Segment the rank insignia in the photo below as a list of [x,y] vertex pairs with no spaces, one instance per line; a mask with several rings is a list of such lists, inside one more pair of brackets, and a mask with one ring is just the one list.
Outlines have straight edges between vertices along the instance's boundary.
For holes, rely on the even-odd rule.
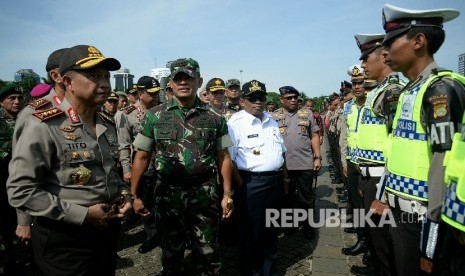
[[79,167],[75,168],[71,174],[71,179],[72,179],[74,184],[77,185],[85,185],[90,180],[92,173],[91,171],[82,164],[80,164]]
[[77,140],[75,139],[82,137],[78,134],[74,133],[68,133],[64,135],[64,138],[67,140],[74,140],[72,141]]
[[38,118],[42,121],[55,117],[63,113],[63,111],[55,107],[41,111],[33,113],[32,115]]
[[256,155],[260,155],[260,149],[258,148],[254,148],[253,150],[253,154]]
[[36,110],[41,108],[42,107],[43,107],[50,103],[51,102],[45,99],[41,98],[42,99],[37,99],[33,101],[29,104],[30,106],[31,107]]
[[86,159],[92,158],[91,157],[91,153],[88,151],[84,151],[83,154]]
[[66,125],[68,126],[64,126],[59,129],[63,131],[66,132],[73,132],[76,128],[70,125]]
[[76,110],[72,107],[71,107],[67,110],[68,116],[73,124],[75,124],[80,123],[80,119],[78,114]]

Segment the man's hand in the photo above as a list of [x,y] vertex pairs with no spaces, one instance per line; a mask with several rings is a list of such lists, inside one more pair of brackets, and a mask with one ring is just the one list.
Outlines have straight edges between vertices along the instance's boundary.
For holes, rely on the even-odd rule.
[[145,208],[143,201],[139,198],[135,198],[133,204],[133,208],[135,213],[144,217],[149,215],[150,214],[149,210]]
[[323,136],[319,136],[319,142],[321,146],[323,143],[323,139],[324,141]]
[[122,219],[131,212],[133,208],[131,203],[127,201],[125,202],[123,202],[122,205],[120,205],[116,212],[113,214],[112,218],[115,218]]
[[433,270],[433,263],[432,261],[427,259],[423,257],[421,257],[420,262],[420,269],[425,272],[429,274],[431,274]]
[[224,219],[228,219],[231,215],[234,209],[233,201],[231,197],[227,196],[224,196],[221,202],[222,209],[223,213],[222,217],[224,221]]
[[126,183],[130,183],[131,177],[131,172],[128,172],[123,174],[123,179]]
[[17,225],[16,231],[16,235],[20,240],[26,244],[27,244],[31,237],[31,230],[30,225]]
[[383,203],[376,199],[372,201],[370,208],[370,210],[372,210],[374,214],[381,215],[383,215],[383,211],[384,212],[390,209],[390,207],[386,204]]
[[314,161],[313,168],[315,172],[317,172],[321,169],[322,165],[321,164],[321,160],[319,159],[315,159]]
[[115,211],[111,206],[113,206],[109,204],[99,203],[89,207],[88,210],[85,220],[88,223],[98,228],[101,228],[107,226],[108,222],[113,215]]

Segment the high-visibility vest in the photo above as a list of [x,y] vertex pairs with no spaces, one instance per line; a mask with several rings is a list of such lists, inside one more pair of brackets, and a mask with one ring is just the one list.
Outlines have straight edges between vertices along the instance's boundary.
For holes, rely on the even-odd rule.
[[357,164],[356,153],[357,149],[358,129],[359,124],[361,117],[361,112],[362,108],[358,106],[355,102],[357,98],[353,98],[353,99],[349,101],[344,104],[343,113],[346,118],[347,122],[347,154],[346,159],[348,159]]
[[444,179],[447,186],[446,194],[441,217],[443,221],[460,230],[465,232],[465,113],[464,113],[461,126],[461,132],[457,132],[454,136],[451,151],[446,152],[444,160],[445,172],[445,177]]
[[373,108],[375,101],[382,92],[392,83],[396,83],[404,85],[404,83],[400,81],[398,75],[390,75],[373,90],[368,94],[367,99],[362,111],[362,118],[359,125],[357,150],[356,154],[359,161],[367,161],[375,163],[384,164],[385,162],[383,151],[388,139],[388,127],[386,124],[385,118],[378,116],[374,113]]
[[390,136],[389,143],[384,153],[387,160],[387,165],[388,171],[386,185],[386,191],[408,198],[424,202],[428,202],[428,192],[427,179],[432,153],[428,137],[420,121],[423,97],[426,90],[432,82],[439,78],[448,77],[456,80],[462,82],[464,77],[450,71],[441,71],[432,74],[409,89],[404,91],[399,98],[399,103],[393,123],[393,131]]

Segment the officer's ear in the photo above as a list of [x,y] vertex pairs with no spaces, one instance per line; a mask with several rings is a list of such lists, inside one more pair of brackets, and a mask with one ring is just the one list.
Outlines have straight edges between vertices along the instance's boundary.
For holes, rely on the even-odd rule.
[[72,80],[71,76],[72,72],[70,71],[66,72],[61,78],[61,80],[65,88],[65,90],[70,90],[72,85]]
[[199,82],[198,87],[201,87],[203,83],[203,78],[199,76]]

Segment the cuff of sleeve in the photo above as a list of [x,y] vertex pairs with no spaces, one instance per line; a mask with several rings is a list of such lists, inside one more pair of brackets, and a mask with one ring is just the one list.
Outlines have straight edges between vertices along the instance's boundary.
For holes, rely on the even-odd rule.
[[66,222],[75,225],[82,225],[84,222],[87,215],[88,209],[87,207],[82,206],[75,204],[71,204],[68,213],[64,218],[64,222]]
[[30,225],[33,221],[33,217],[22,211],[18,209],[16,209],[17,217],[17,224],[20,225]]
[[217,143],[216,150],[218,151],[231,147],[233,144],[228,134],[222,136],[218,138],[217,139]]
[[133,146],[141,150],[148,152],[152,152],[154,149],[154,140],[139,133],[136,137],[133,143]]

